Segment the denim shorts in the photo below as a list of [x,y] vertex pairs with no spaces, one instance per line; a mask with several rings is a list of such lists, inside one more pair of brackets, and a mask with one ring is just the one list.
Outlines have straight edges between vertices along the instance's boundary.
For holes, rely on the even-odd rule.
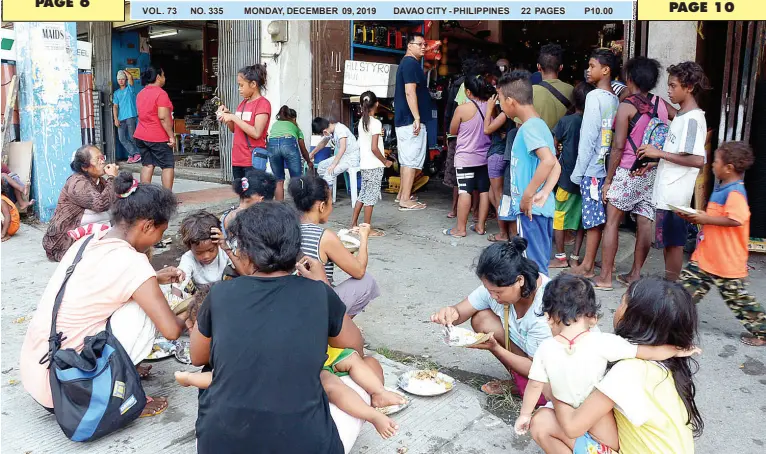
[[277,180],[281,181],[285,180],[285,168],[289,171],[291,178],[299,177],[302,173],[302,163],[297,139],[293,137],[280,137],[278,138],[269,138],[267,148],[268,146],[269,161],[272,172]]

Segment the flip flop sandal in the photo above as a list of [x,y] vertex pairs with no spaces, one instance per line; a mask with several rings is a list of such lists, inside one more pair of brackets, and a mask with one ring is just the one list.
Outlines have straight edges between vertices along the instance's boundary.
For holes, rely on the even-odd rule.
[[468,228],[472,231],[478,234],[478,235],[482,235],[482,236],[486,234],[486,230],[483,232],[479,232],[476,227],[476,224],[473,224]]
[[616,280],[620,283],[627,287],[631,286],[630,285],[630,283],[627,279],[627,275],[621,274],[620,274],[616,276]]
[[426,205],[423,204],[419,202],[409,207],[405,207],[400,205],[398,209],[400,211],[418,211],[426,209]]
[[615,289],[612,287],[608,287],[597,285],[596,281],[591,279],[589,279],[595,290],[599,291],[610,292],[608,291],[612,291]]
[[512,380],[493,380],[481,386],[481,391],[488,395],[501,395],[506,393],[506,390],[510,390],[511,394],[518,394],[518,390],[515,384]]
[[502,242],[506,242],[509,240],[497,239],[495,234],[490,234],[487,236],[487,240],[490,242],[495,243]]
[[445,229],[442,231],[443,235],[452,237],[453,238],[465,238],[462,236],[457,236],[452,234],[452,228],[448,228],[450,229]]
[[453,219],[457,217],[457,215],[450,212],[451,213],[448,213],[446,217],[450,219]]
[[[410,201],[418,202],[417,201],[419,200],[418,197],[413,195],[413,196],[410,197]],[[400,201],[400,199],[399,198],[395,198],[395,203],[399,203]]]
[[755,347],[762,347],[766,346],[766,339],[761,339],[751,335],[744,334],[740,336],[740,341],[744,344],[748,346]]
[[[169,406],[167,400],[164,400],[164,408],[159,402],[163,402],[163,401],[155,400],[154,398],[147,396],[147,402],[146,406],[141,414],[138,418],[153,417],[159,415],[165,411]],[[160,406],[157,410],[153,411],[147,412],[149,404],[153,403],[157,401]]]

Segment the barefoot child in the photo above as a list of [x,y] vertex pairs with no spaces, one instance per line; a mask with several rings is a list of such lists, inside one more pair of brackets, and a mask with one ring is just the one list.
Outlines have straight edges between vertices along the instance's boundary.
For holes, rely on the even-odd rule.
[[[375,409],[405,403],[404,399],[399,395],[385,389],[383,384],[378,378],[373,371],[353,349],[340,349],[327,346],[327,353],[328,357],[320,374],[320,380],[330,402],[349,415],[370,422],[384,439],[388,438],[396,434],[398,426],[392,419]],[[202,389],[206,389],[211,385],[213,378],[213,371],[194,372],[176,371],[175,376],[176,381],[183,386],[192,386]],[[210,286],[203,286],[198,289],[193,302],[189,306],[189,321],[192,325],[196,324],[197,314],[204,301]],[[339,377],[351,375],[352,380],[371,395],[371,405],[366,404],[358,394],[341,381]]]
[[[553,226],[554,231],[555,255],[551,261],[550,268],[565,268],[579,265],[579,257],[584,236],[584,230],[582,224],[582,199],[579,186],[571,181],[571,176],[577,160],[583,114],[587,95],[595,88],[589,84],[581,81],[573,90],[575,112],[565,116],[557,122],[553,130],[553,134],[557,149],[561,150],[559,157],[562,170],[555,196],[555,210]],[[566,231],[575,231],[576,237],[573,253],[568,259],[565,249],[565,235]]]
[[703,225],[702,238],[691,259],[681,274],[682,284],[698,303],[713,286],[717,287],[727,305],[751,334],[740,336],[743,343],[750,346],[766,346],[766,311],[746,289],[743,281],[748,275],[748,246],[751,216],[743,179],[744,173],[755,162],[751,148],[745,142],[725,142],[716,151],[712,169],[719,183],[710,198],[706,211],[691,215],[680,214],[686,221]]
[[606,221],[606,212],[602,196],[602,191],[606,175],[606,156],[611,148],[614,120],[619,104],[619,99],[612,90],[611,85],[612,78],[617,74],[617,57],[609,49],[598,49],[592,53],[587,71],[587,80],[597,88],[587,94],[581,129],[577,160],[571,178],[572,182],[579,185],[582,198],[582,224],[587,233],[585,257],[580,265],[572,268],[570,273],[587,277],[595,277],[594,267],[604,225]]
[[[381,186],[385,168],[391,167],[393,162],[385,158],[383,154],[384,148],[383,144],[382,123],[374,117],[378,107],[378,100],[374,92],[368,91],[362,94],[360,98],[362,113],[362,120],[358,126],[358,140],[360,151],[360,164],[362,179],[361,189],[354,209],[351,228],[358,227],[358,219],[363,207],[364,209],[364,223],[371,224],[371,218],[374,206],[381,198]],[[386,235],[383,231],[374,228],[370,233],[369,237],[378,237]]]
[[[383,383],[355,350],[351,349],[340,349],[328,346],[327,353],[328,357],[320,374],[321,382],[330,402],[349,415],[369,422],[374,425],[379,434],[385,439],[395,435],[399,427],[393,420],[376,409],[405,403],[405,399],[401,396],[385,389]],[[371,396],[371,405],[367,405],[358,394],[340,380],[340,377],[351,375],[352,380]]]
[[[607,363],[632,358],[655,361],[663,361],[673,357],[684,357],[700,351],[695,348],[684,350],[670,345],[652,346],[634,345],[617,335],[590,331],[597,322],[600,308],[592,284],[584,278],[563,273],[551,281],[545,289],[542,308],[554,337],[545,340],[539,347],[533,359],[529,375],[529,383],[525,391],[520,415],[515,424],[515,430],[519,435],[527,432],[533,411],[546,383],[550,383],[553,397],[575,408],[579,407],[603,377],[606,371]],[[595,443],[601,444],[601,452],[618,451],[617,425],[611,411],[588,430]],[[576,443],[574,452],[579,452]]]

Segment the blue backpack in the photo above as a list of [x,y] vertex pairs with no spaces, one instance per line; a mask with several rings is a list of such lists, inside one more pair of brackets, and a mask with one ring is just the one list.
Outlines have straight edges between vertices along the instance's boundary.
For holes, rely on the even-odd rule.
[[73,441],[91,441],[113,432],[138,418],[146,405],[146,396],[140,382],[140,377],[128,354],[113,335],[108,320],[105,330],[84,339],[84,346],[80,354],[71,348],[60,349],[65,333],[55,331],[57,316],[68,281],[82,257],[84,250],[94,236],[90,236],[83,242],[73,262],[69,267],[56,297],[53,309],[49,351],[40,363],[49,362],[50,374],[50,383],[56,419],[65,435]]

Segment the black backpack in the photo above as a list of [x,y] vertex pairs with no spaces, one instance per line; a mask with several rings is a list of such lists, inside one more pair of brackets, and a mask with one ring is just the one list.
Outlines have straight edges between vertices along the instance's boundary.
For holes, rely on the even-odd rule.
[[140,416],[146,404],[146,396],[140,382],[140,377],[128,354],[113,335],[108,320],[105,330],[84,339],[84,347],[79,354],[73,349],[60,349],[65,333],[55,331],[57,316],[68,281],[82,257],[84,250],[94,236],[90,236],[83,242],[73,262],[69,267],[54,303],[52,319],[49,352],[39,363],[50,362],[50,383],[56,419],[65,435],[73,441],[92,441],[125,426]]

